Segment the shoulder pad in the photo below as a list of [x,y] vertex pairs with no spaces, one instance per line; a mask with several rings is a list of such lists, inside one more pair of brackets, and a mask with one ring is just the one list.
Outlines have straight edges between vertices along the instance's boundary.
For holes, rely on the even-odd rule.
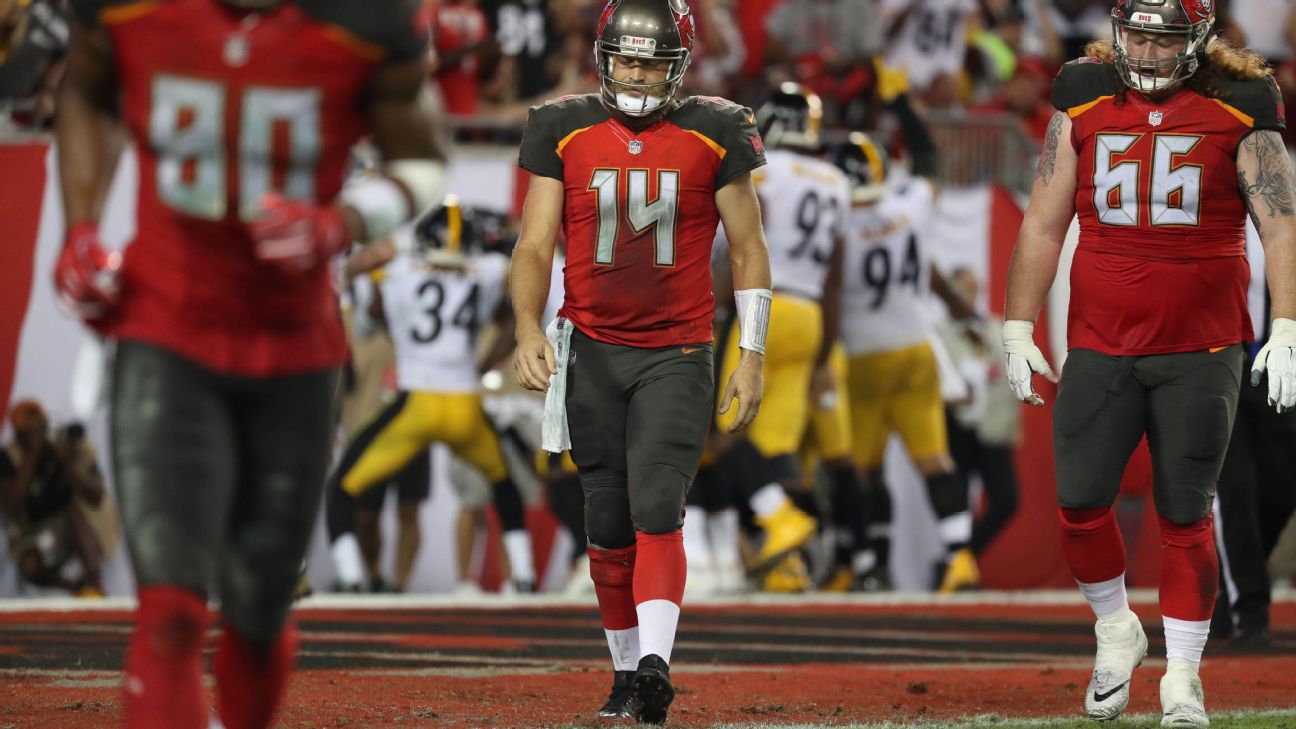
[[755,117],[751,109],[723,98],[710,96],[693,96],[685,99],[667,114],[667,120],[685,130],[694,132],[710,140],[725,151],[716,180],[717,190],[741,175],[765,164],[765,149],[755,124]]
[[388,61],[408,60],[422,56],[427,45],[427,23],[418,18],[420,5],[416,0],[367,0],[361,3],[350,0],[296,0],[299,7],[307,14],[322,22],[337,26],[366,42],[382,49]]
[[559,143],[574,131],[595,125],[607,120],[611,116],[595,94],[583,94],[560,97],[531,108],[524,132],[519,155],[519,164],[530,172],[555,179],[563,179],[563,163],[558,151]]
[[1274,78],[1270,75],[1259,79],[1240,80],[1230,79],[1224,81],[1219,85],[1224,94],[1219,100],[1253,120],[1252,128],[1257,129],[1283,131],[1285,127],[1285,110],[1281,95]]
[[1092,57],[1083,57],[1067,63],[1059,71],[1053,83],[1052,100],[1054,108],[1064,112],[1106,96],[1112,96],[1122,91],[1122,85],[1113,65]]
[[115,6],[131,5],[139,0],[71,0],[71,12],[77,22],[90,27],[100,27],[103,23],[102,14],[105,10],[109,10]]

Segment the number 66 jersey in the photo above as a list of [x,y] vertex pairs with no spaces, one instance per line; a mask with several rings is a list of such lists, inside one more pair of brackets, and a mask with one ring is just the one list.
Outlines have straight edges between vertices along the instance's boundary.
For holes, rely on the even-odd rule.
[[1210,98],[1185,87],[1156,100],[1125,89],[1112,65],[1091,57],[1065,64],[1053,84],[1053,105],[1071,118],[1071,143],[1078,156],[1075,202],[1081,233],[1071,268],[1071,294],[1068,321],[1069,347],[1090,349],[1112,355],[1140,355],[1192,351],[1229,346],[1252,338],[1246,295],[1251,273],[1246,259],[1244,231],[1246,207],[1238,186],[1237,151],[1243,138],[1255,130],[1283,130],[1284,110],[1273,78],[1220,81],[1220,98]]

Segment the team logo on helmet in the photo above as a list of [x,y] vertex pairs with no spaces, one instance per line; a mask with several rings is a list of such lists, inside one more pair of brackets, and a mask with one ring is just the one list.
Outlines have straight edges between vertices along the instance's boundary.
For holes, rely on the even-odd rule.
[[1213,8],[1211,0],[1185,0],[1184,5],[1185,14],[1188,16],[1191,22],[1195,23],[1207,20],[1213,17]]

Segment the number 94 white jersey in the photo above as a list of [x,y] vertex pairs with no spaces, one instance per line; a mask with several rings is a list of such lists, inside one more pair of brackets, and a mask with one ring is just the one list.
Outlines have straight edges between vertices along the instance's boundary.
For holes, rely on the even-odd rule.
[[489,322],[501,299],[509,262],[507,257],[497,252],[471,256],[463,270],[434,268],[408,255],[398,256],[383,269],[380,285],[389,332],[395,348],[398,384],[401,390],[439,392],[475,392],[480,388],[475,359],[477,334]]
[[930,285],[929,260],[921,247],[934,216],[934,187],[923,178],[910,178],[891,187],[875,205],[852,208],[847,224],[842,297],[842,336],[849,355],[890,351],[925,341],[931,324],[925,309]]
[[849,207],[850,191],[848,179],[837,167],[823,160],[782,149],[773,149],[766,152],[767,166],[753,173],[764,214],[764,226],[769,252],[773,288],[817,300],[822,297],[824,279],[835,239],[840,233]]

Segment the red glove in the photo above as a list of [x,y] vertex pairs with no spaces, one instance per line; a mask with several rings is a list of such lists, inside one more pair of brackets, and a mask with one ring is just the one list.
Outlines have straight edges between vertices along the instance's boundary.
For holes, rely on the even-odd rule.
[[320,206],[287,198],[276,193],[268,193],[261,198],[262,214],[249,225],[257,259],[291,273],[299,273],[312,270],[325,263],[334,255],[344,250],[351,243],[351,234],[339,208],[332,206]]
[[121,252],[106,250],[101,243],[96,225],[91,223],[78,223],[71,226],[66,234],[65,243],[54,271],[55,285],[60,301],[83,320],[90,322],[102,318],[117,301],[119,293],[118,277],[121,263]]

